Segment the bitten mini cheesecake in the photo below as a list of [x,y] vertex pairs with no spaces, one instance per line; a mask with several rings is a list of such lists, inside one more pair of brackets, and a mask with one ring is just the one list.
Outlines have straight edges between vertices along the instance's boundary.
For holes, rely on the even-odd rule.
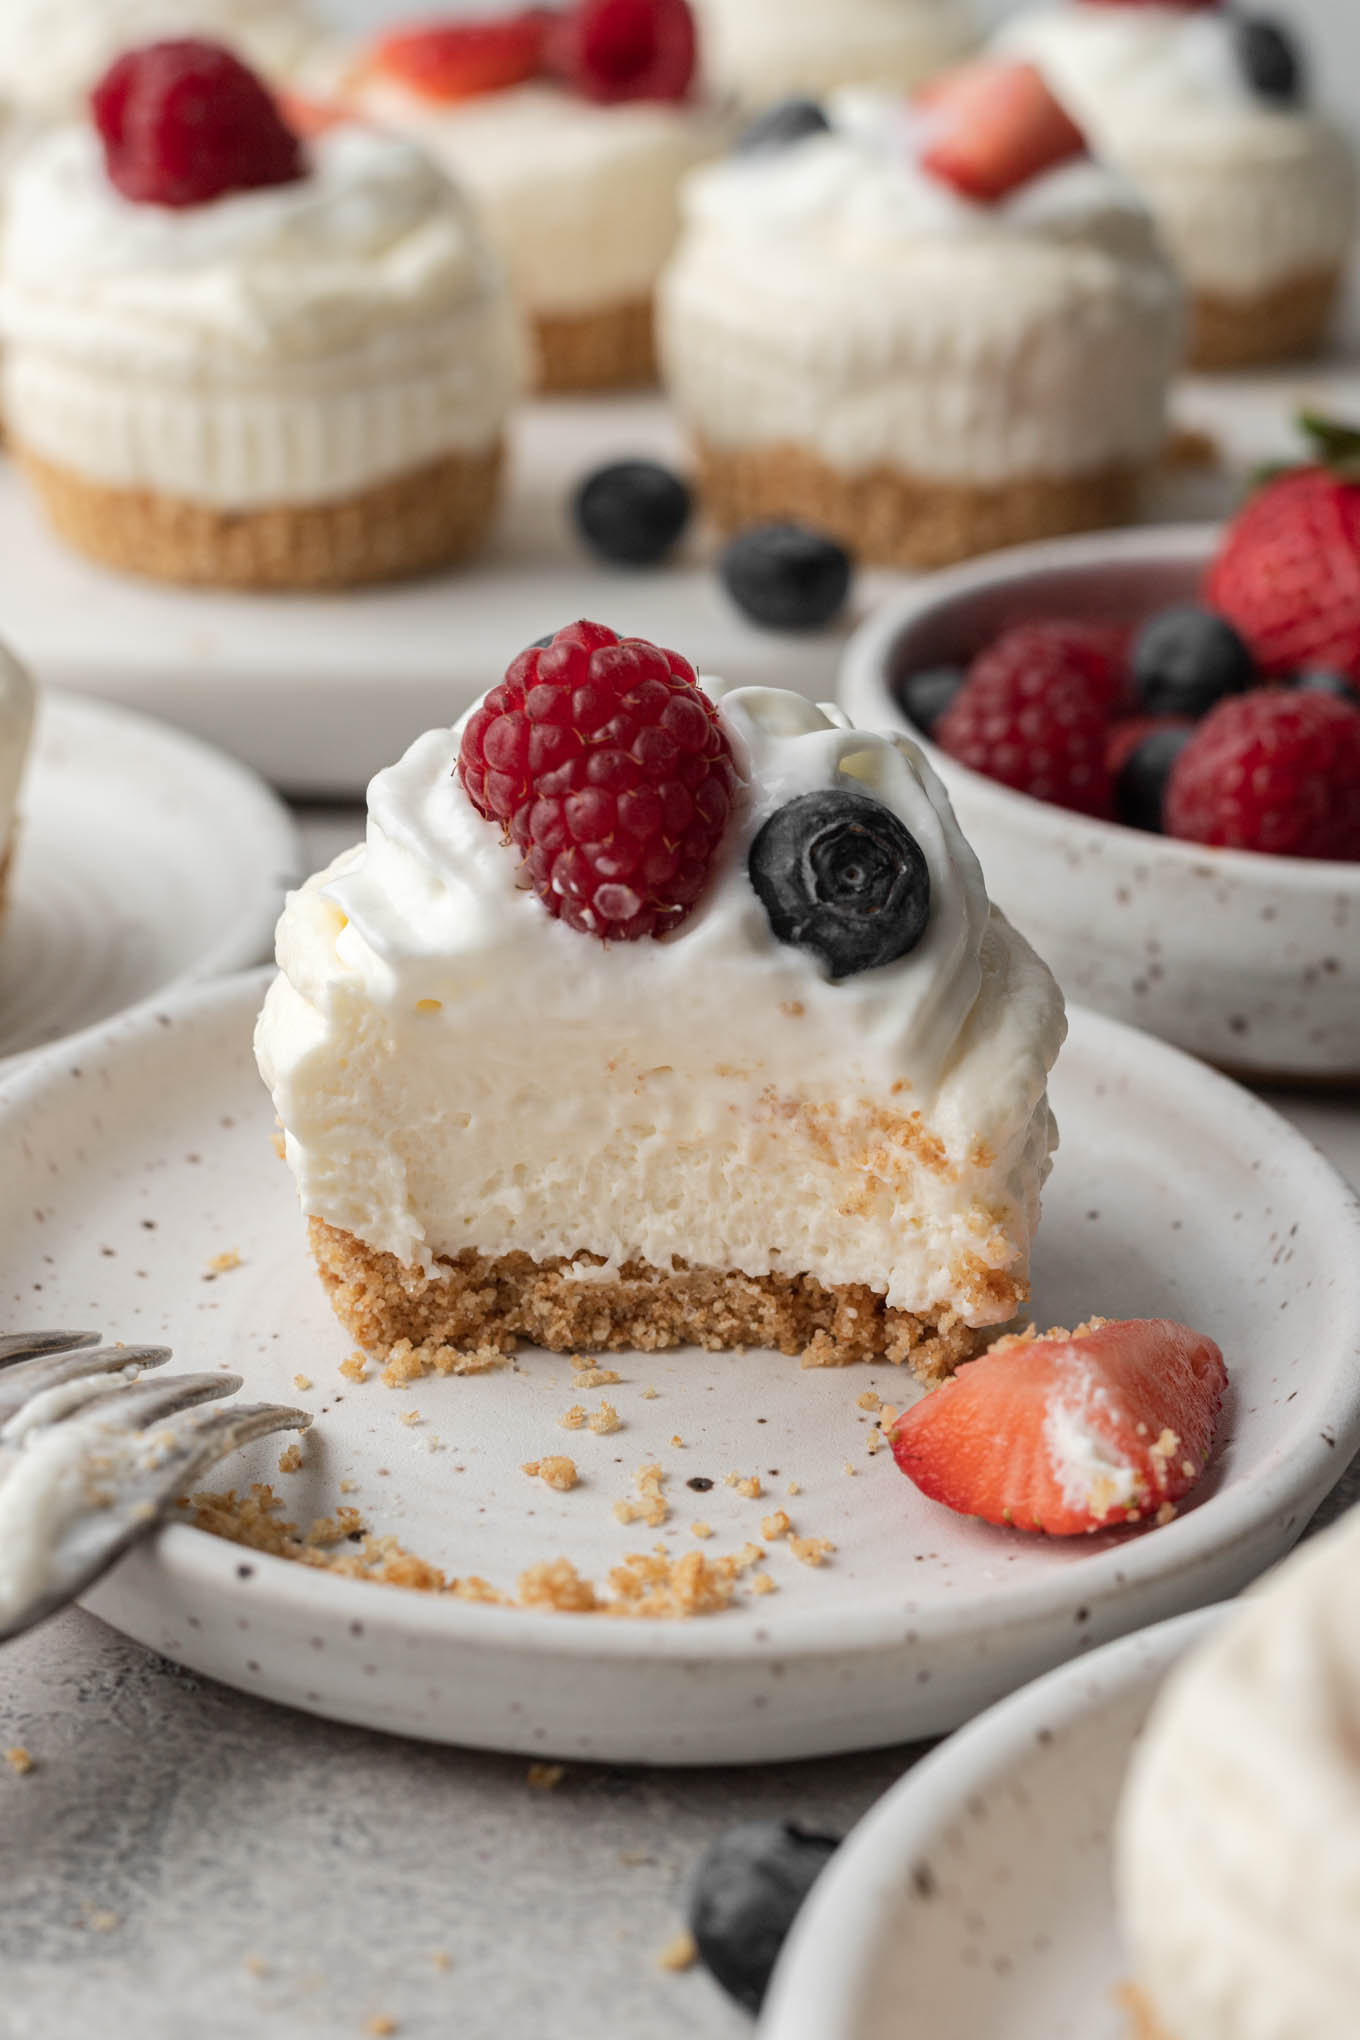
[[121,58],[95,90],[92,123],[53,130],[25,156],[12,183],[0,274],[4,417],[14,449],[61,535],[107,564],[173,581],[276,588],[332,587],[423,572],[460,558],[484,536],[495,501],[504,423],[521,375],[519,331],[501,274],[458,191],[411,143],[343,122],[300,140],[255,77],[222,47],[193,41],[155,45]]
[[1132,1763],[1116,1828],[1116,1883],[1136,1994],[1133,2040],[1354,2040],[1360,1982],[1360,1509],[1270,1575],[1172,1675],[1158,1700]]
[[290,897],[278,931],[279,976],[268,994],[255,1041],[331,1303],[352,1337],[379,1356],[406,1342],[440,1368],[525,1341],[556,1349],[769,1346],[823,1365],[885,1356],[937,1381],[1027,1298],[1029,1251],[1055,1136],[1045,1081],[1065,1030],[1060,996],[1046,967],[994,910],[941,787],[911,744],[855,730],[789,693],[745,688],[713,700],[680,656],[583,622],[524,654],[456,729],[431,731],[370,785],[367,841]]
[[931,567],[1009,543],[1125,520],[1164,440],[1166,391],[1181,348],[1180,292],[1143,207],[1124,181],[1087,157],[1082,137],[1029,64],[979,64],[949,75],[918,101],[847,90],[820,107],[795,102],[768,115],[725,162],[698,173],[685,190],[686,232],[660,289],[659,342],[665,382],[694,441],[706,504],[725,527],[790,518],[818,526],[866,559]]
[[34,688],[25,670],[4,647],[0,645],[0,923],[8,904],[18,832],[21,784],[31,741],[34,713]]
[[1158,5],[1139,0],[1063,0],[1025,12],[1001,31],[999,48],[1037,62],[1106,159],[1124,169],[1148,203],[1192,297],[1192,360],[1206,369],[1269,362],[1311,352],[1323,338],[1339,289],[1355,221],[1355,169],[1352,148],[1339,130],[1309,106],[1303,55],[1282,25],[1209,2]]
[[534,331],[538,386],[547,391],[592,390],[654,382],[653,290],[678,233],[678,191],[685,174],[724,145],[727,121],[698,91],[695,23],[684,0],[578,0],[556,16],[542,8],[495,21],[459,20],[383,36],[355,72],[349,94],[361,112],[417,139],[467,187]]
[[695,0],[706,75],[716,90],[732,93],[754,109],[788,96],[824,93],[843,85],[870,85],[907,90],[917,87],[961,58],[979,40],[968,0]]

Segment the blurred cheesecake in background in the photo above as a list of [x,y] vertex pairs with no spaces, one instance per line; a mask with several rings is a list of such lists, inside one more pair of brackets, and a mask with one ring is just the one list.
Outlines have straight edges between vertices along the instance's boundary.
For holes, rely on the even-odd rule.
[[977,43],[978,33],[969,0],[694,0],[701,27],[705,77],[716,90],[734,93],[743,104],[755,108],[794,94],[820,95],[842,85],[872,85],[885,89],[913,89],[952,64]]
[[993,60],[946,75],[917,100],[862,89],[785,102],[758,119],[729,158],[697,173],[685,189],[685,233],[660,289],[659,344],[666,386],[695,444],[705,503],[723,526],[792,518],[830,533],[864,559],[931,567],[1003,545],[1127,519],[1164,439],[1166,393],[1182,348],[1180,290],[1142,202],[1119,175],[1089,157],[1082,135],[1030,64]]
[[276,83],[288,81],[323,40],[323,25],[306,0],[4,0],[0,10],[0,87],[7,101],[42,119],[57,119],[83,113],[88,94],[111,63],[124,50],[164,37],[206,36],[223,42]]
[[1045,0],[1004,25],[996,41],[999,52],[1035,61],[1106,160],[1125,171],[1144,197],[1191,294],[1191,362],[1205,369],[1265,363],[1310,353],[1324,337],[1341,285],[1355,219],[1355,156],[1344,134],[1310,106],[1306,56],[1291,32],[1275,21],[1213,5],[1142,4],[1142,0]]

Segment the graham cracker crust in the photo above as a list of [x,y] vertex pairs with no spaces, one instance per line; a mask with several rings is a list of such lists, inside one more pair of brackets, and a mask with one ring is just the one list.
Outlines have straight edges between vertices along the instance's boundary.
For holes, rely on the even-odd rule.
[[484,453],[454,453],[339,500],[233,512],[149,491],[108,487],[48,462],[22,446],[15,449],[56,530],[73,548],[115,569],[174,583],[271,590],[331,589],[411,577],[446,567],[475,548],[485,535],[495,504],[504,449],[499,443]]
[[365,1353],[387,1357],[400,1346],[406,1372],[412,1348],[441,1372],[465,1371],[524,1342],[557,1351],[632,1349],[654,1351],[690,1344],[716,1351],[755,1347],[801,1356],[805,1365],[844,1365],[872,1359],[907,1363],[919,1381],[932,1386],[982,1349],[995,1329],[976,1330],[946,1310],[918,1315],[888,1306],[864,1285],[824,1285],[808,1275],[751,1277],[738,1272],[681,1268],[669,1273],[645,1263],[627,1263],[612,1281],[581,1280],[570,1268],[599,1263],[593,1255],[539,1262],[520,1252],[489,1259],[474,1250],[437,1262],[438,1273],[428,1280],[349,1233],[313,1216],[309,1222],[311,1247],[335,1314]]
[[1227,298],[1201,292],[1193,296],[1190,365],[1198,369],[1228,369],[1286,361],[1317,354],[1325,336],[1341,285],[1342,273],[1339,267],[1303,274],[1251,298]]
[[552,394],[654,385],[657,380],[653,307],[651,296],[583,314],[533,314],[533,325],[537,359],[538,392]]
[[1116,464],[1089,474],[1065,477],[1035,477],[994,486],[939,482],[887,466],[852,474],[842,473],[792,442],[723,450],[701,439],[696,444],[699,487],[705,506],[720,525],[730,530],[767,520],[788,519],[807,523],[841,541],[862,561],[913,568],[935,568],[1008,545],[1129,522],[1136,513],[1142,471],[1132,464]]

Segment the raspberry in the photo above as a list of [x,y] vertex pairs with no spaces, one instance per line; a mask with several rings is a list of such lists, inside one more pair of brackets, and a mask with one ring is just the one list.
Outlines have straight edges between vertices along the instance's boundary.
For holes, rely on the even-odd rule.
[[739,779],[727,736],[687,660],[640,639],[623,639],[603,625],[579,621],[519,655],[463,728],[457,772],[477,812],[505,824],[508,839],[522,851],[529,883],[550,914],[606,941],[670,934],[694,908],[731,814]]
[[1172,769],[1165,800],[1165,825],[1169,834],[1198,842],[1281,855],[1349,861],[1360,860],[1360,709],[1322,692],[1266,688],[1223,700],[1203,721]]
[[1123,626],[1075,622],[1061,619],[1036,619],[1009,627],[973,660],[965,677],[969,681],[976,679],[991,687],[1032,691],[1034,686],[1068,685],[1084,693],[1105,715],[1116,715],[1131,704],[1128,667],[1131,632]]
[[91,93],[91,109],[104,146],[107,174],[117,190],[129,200],[179,209],[204,203],[230,192],[283,184],[301,179],[305,168],[298,137],[285,123],[273,98],[259,79],[226,48],[208,41],[184,39],[154,43],[128,52],[113,64]]
[[695,72],[697,39],[693,13],[686,0],[579,0],[558,19],[548,45],[548,60],[570,86],[590,100],[607,103],[634,100],[680,100],[687,94]]
[[987,776],[1059,806],[1105,818],[1112,812],[1112,785],[1105,754],[1109,719],[1126,693],[1125,632],[1115,627],[1040,621],[1014,626],[974,659],[961,688],[935,726],[932,739],[949,754]]

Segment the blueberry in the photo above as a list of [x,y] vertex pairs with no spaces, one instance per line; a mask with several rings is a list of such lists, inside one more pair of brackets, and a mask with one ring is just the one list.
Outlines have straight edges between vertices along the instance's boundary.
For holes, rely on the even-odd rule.
[[1222,697],[1246,690],[1254,680],[1253,660],[1246,644],[1224,617],[1194,605],[1184,605],[1159,613],[1141,628],[1134,642],[1132,657],[1133,682],[1141,705],[1148,714],[1202,715]]
[[929,922],[931,895],[929,870],[920,846],[891,809],[865,793],[828,789],[800,795],[776,811],[757,833],[748,857],[749,876],[778,941],[811,951],[835,981],[891,962],[917,946]]
[[734,153],[745,154],[772,152],[791,146],[816,134],[830,131],[830,123],[821,105],[815,100],[805,97],[789,97],[771,106],[745,128],[734,145]]
[[682,478],[659,463],[640,458],[606,464],[589,474],[577,490],[573,506],[575,520],[586,543],[603,558],[617,564],[642,567],[656,562],[676,543],[688,522],[692,505],[691,492]]
[[707,1848],[694,1873],[689,1898],[689,1925],[701,1958],[719,1984],[748,2012],[759,2012],[780,1949],[806,1896],[838,1845],[836,1838],[809,1831],[791,1822],[748,1822],[721,1833]]
[[1129,827],[1157,833],[1163,830],[1162,815],[1166,786],[1172,767],[1193,733],[1187,728],[1166,727],[1149,733],[1128,756],[1119,770],[1115,784],[1115,810],[1117,819]]
[[962,684],[965,676],[961,667],[939,666],[908,674],[897,686],[897,698],[903,712],[918,729],[928,736]]
[[1303,97],[1305,83],[1302,60],[1295,40],[1280,23],[1268,17],[1241,16],[1233,24],[1239,61],[1253,90],[1262,98],[1282,104],[1294,103]]
[[747,528],[730,540],[719,558],[719,573],[732,600],[753,622],[770,629],[797,631],[816,629],[832,620],[842,608],[848,594],[852,572],[849,555],[833,540],[794,523],[770,523]]
[[1360,708],[1360,692],[1339,672],[1323,668],[1310,668],[1302,670],[1295,675],[1293,685],[1300,690],[1324,692]]

